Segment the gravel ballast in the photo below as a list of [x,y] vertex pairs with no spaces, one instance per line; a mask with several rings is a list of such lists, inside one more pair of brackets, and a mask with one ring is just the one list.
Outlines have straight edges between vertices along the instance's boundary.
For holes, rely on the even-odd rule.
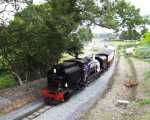
[[75,120],[79,118],[80,118],[80,116],[89,110],[98,99],[100,99],[107,88],[108,86],[109,81],[110,81],[112,76],[115,71],[118,59],[119,58],[115,57],[114,61],[110,68],[99,78],[93,82],[87,87],[82,91],[79,93],[75,95],[68,101],[64,103],[54,107],[51,109],[42,114],[33,120]]

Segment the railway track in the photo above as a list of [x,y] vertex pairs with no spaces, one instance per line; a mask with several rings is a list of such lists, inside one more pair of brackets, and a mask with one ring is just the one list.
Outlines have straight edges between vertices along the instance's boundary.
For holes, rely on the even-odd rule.
[[[43,106],[39,108],[36,110],[35,110],[32,112],[26,115],[21,118],[15,120],[32,120],[37,117],[49,110],[53,108],[55,106],[50,105],[52,106],[48,105],[43,105]],[[74,92],[74,94],[76,94],[82,91],[80,90],[76,90],[78,91]],[[86,86],[89,86],[91,82],[91,81],[89,81]],[[91,80],[92,78],[92,80],[96,77],[94,76],[92,76]],[[101,76],[97,76],[96,79],[97,79]],[[104,71],[102,74],[103,76]],[[72,94],[71,96],[73,96]]]
[[32,120],[37,117],[49,110],[53,108],[53,106],[45,105],[44,106],[36,110],[30,114],[27,115],[17,120]]

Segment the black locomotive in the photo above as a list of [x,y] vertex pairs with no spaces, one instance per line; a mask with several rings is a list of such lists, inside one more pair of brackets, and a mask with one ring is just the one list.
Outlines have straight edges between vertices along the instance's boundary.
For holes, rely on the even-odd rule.
[[75,59],[71,59],[66,61],[65,60],[63,64],[54,65],[48,72],[47,75],[47,88],[46,88],[42,90],[42,94],[46,101],[47,102],[53,102],[57,103],[65,101],[76,91],[83,89],[86,85],[100,76],[102,72],[103,72],[111,65],[114,58],[115,52],[114,50],[108,50],[98,54],[91,56],[93,57],[88,57]]

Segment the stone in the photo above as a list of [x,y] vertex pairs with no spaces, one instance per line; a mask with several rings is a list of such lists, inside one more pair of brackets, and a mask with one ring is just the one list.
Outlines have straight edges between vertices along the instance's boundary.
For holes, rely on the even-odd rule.
[[21,119],[24,120],[29,120],[31,119],[25,118]]
[[36,117],[33,113],[32,115],[31,115],[26,118],[31,119],[32,119]]
[[40,113],[38,112],[34,112],[36,113],[32,113],[36,116],[40,115]]
[[127,107],[130,102],[126,100],[117,100],[117,104],[115,105],[120,106]]

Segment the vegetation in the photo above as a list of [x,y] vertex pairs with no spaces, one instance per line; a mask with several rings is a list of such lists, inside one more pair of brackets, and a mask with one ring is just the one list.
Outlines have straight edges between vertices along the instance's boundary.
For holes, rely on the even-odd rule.
[[150,113],[148,113],[150,112],[146,113],[142,116],[136,119],[137,120],[149,120],[150,118]]
[[150,58],[150,33],[148,32],[146,32],[143,37],[143,38],[140,43],[140,46],[136,49],[135,50],[135,56],[141,58]]
[[150,99],[145,99],[140,101],[137,103],[141,106],[147,105],[150,104]]
[[142,41],[141,42],[142,45],[149,44],[150,44],[150,32],[146,32],[143,37]]
[[123,31],[120,36],[120,39],[125,40],[139,40],[141,38],[141,34],[135,30],[129,30],[127,31]]
[[[98,1],[98,4],[93,0],[48,0],[48,2],[40,5],[33,5],[31,0],[26,0],[26,8],[20,11],[15,8],[15,13],[14,20],[10,21],[9,24],[1,24],[0,29],[0,65],[1,69],[5,69],[15,76],[17,79],[19,84],[22,85],[24,79],[26,81],[35,79],[40,78],[45,76],[46,72],[52,65],[57,63],[61,61],[64,54],[69,54],[75,57],[82,53],[84,43],[91,40],[93,36],[90,27],[92,25],[97,25],[103,27],[115,29],[117,31],[123,28],[134,31],[135,27],[140,26],[145,24],[146,20],[139,14],[139,10],[129,3],[124,0],[108,1],[110,0],[102,0]],[[9,1],[2,0],[4,3]]]
[[7,88],[8,87],[12,87],[16,85],[17,85],[16,81],[12,75],[7,73],[0,75],[0,89]]
[[144,77],[145,78],[143,83],[142,86],[141,86],[144,91],[145,95],[149,96],[150,98],[150,87],[149,89],[150,83],[150,70],[146,71],[148,70],[146,70]]

